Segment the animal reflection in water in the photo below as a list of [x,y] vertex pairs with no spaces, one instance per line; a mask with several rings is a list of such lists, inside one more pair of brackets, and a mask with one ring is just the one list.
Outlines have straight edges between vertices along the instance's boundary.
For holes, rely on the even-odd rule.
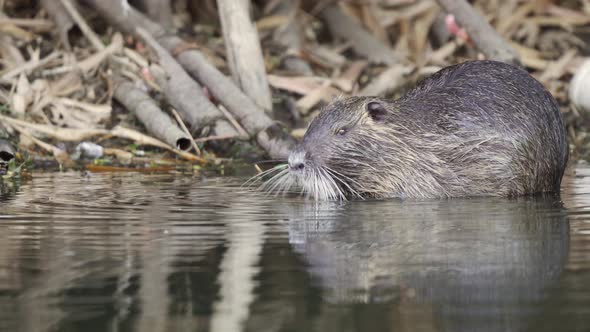
[[[567,259],[569,226],[557,197],[542,198],[524,198],[516,200],[489,199],[418,202],[383,201],[338,203],[332,202],[308,203],[289,208],[292,217],[288,222],[290,241],[295,250],[305,257],[312,275],[319,279],[328,303],[397,303],[401,316],[404,307],[418,309],[418,319],[432,319],[445,324],[445,331],[493,331],[516,330],[524,325],[543,297],[543,290],[558,278]],[[422,317],[427,312],[434,316]]]

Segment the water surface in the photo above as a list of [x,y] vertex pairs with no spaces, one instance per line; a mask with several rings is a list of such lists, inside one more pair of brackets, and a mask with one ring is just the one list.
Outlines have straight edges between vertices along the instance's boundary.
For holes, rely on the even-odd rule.
[[564,180],[564,194],[557,196],[511,199],[459,199],[439,201],[367,201],[316,203],[297,197],[270,197],[240,187],[244,178],[204,178],[173,175],[52,173],[35,175],[33,179],[0,186],[0,331],[524,331],[590,331],[590,167],[578,166],[575,174]]

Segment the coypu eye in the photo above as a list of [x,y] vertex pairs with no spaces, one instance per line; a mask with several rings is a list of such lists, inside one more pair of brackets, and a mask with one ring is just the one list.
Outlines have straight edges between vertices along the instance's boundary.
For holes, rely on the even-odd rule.
[[337,130],[336,134],[340,136],[344,135],[347,131],[345,128],[339,128],[341,129]]
[[387,115],[387,110],[383,104],[379,102],[375,101],[371,101],[373,102],[369,102],[366,106],[366,109],[370,117],[375,121],[380,121],[384,120],[386,115]]

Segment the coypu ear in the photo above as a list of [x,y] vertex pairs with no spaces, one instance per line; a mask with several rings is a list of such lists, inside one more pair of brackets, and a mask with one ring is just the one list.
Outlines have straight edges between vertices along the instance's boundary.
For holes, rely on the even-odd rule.
[[384,120],[387,113],[387,110],[383,104],[379,102],[375,101],[372,101],[367,104],[366,105],[366,109],[369,115],[373,120],[378,122]]

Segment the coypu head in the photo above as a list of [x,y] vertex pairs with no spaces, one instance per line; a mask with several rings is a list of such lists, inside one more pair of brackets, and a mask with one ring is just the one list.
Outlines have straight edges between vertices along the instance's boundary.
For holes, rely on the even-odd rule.
[[391,119],[394,115],[393,104],[375,97],[352,97],[335,101],[324,109],[311,123],[303,139],[290,154],[288,160],[288,167],[271,180],[268,189],[281,191],[294,185],[300,186],[302,191],[318,200],[343,199],[350,197],[358,197],[377,196],[370,193],[378,191],[381,197],[383,189],[379,183],[382,172],[376,162],[384,152],[379,137],[392,130]]

